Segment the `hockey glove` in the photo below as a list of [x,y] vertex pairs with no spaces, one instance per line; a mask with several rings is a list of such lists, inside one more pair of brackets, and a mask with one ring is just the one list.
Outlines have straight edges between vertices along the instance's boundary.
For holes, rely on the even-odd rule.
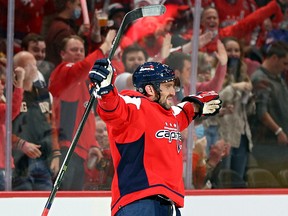
[[108,94],[114,87],[114,74],[115,70],[112,65],[109,59],[101,59],[97,60],[89,73],[89,77],[92,83],[92,85],[96,86],[97,89],[98,87],[97,94],[98,95],[102,96],[100,95]]
[[187,101],[195,103],[199,105],[199,109],[198,116],[197,114],[194,118],[198,117],[197,116],[201,117],[203,115],[205,116],[214,115],[218,113],[221,107],[221,101],[219,98],[219,94],[214,91],[210,91],[206,92],[200,92],[195,95],[191,95],[187,96],[182,99],[182,102]]

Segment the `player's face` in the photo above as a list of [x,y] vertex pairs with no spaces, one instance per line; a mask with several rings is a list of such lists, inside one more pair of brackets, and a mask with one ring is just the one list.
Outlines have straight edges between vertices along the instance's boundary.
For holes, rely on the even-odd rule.
[[125,64],[125,68],[126,72],[132,73],[136,70],[138,66],[144,64],[145,60],[145,56],[143,52],[141,51],[137,51],[128,53],[127,52]]
[[161,83],[160,86],[160,98],[158,102],[162,107],[166,109],[170,109],[173,104],[173,98],[175,95],[175,85],[174,81],[169,81],[171,82]]
[[61,51],[61,55],[62,59],[64,62],[68,62],[75,63],[84,59],[85,58],[85,54],[84,45],[81,41],[77,39],[71,38],[67,43],[65,49],[66,50]]

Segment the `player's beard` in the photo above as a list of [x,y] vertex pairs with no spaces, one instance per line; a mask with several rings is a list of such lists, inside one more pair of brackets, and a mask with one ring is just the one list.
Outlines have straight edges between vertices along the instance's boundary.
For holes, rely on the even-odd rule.
[[158,102],[164,109],[169,110],[173,104],[172,97],[172,95],[165,96],[165,98],[160,92],[160,97],[158,101]]

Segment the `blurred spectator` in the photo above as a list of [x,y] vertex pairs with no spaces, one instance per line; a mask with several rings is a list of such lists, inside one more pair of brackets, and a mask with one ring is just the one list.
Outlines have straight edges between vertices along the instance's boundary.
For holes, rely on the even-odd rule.
[[[91,37],[91,42],[89,45],[88,50],[89,48],[89,53],[92,52],[100,46],[105,39],[106,36],[109,29],[113,29],[118,30],[125,15],[128,10],[128,8],[123,5],[123,4],[119,2],[111,3],[110,5],[106,3],[102,6],[104,7],[97,8],[95,9],[92,20],[92,24],[91,34],[90,39]],[[115,69],[118,71],[118,68]],[[113,55],[116,56],[117,54]]]
[[121,3],[125,8],[129,8],[132,5],[133,1],[134,0],[112,0],[108,1],[104,0],[96,0],[98,1],[92,0],[88,0],[87,3],[88,9],[92,10],[96,8],[97,9],[106,9],[103,7],[107,7],[107,1],[110,4],[117,3]]
[[[234,25],[241,20],[260,8],[254,0],[227,0],[223,1],[219,0],[215,0],[212,4],[214,4],[218,12],[219,16],[219,25],[221,29],[228,26]],[[254,30],[247,34],[241,40],[245,46],[255,46],[259,48],[263,45],[267,32],[271,30],[274,27],[278,28],[279,19],[275,21],[277,22],[273,25],[271,18],[267,17],[263,22],[264,23],[255,27]]]
[[53,20],[45,38],[47,47],[46,54],[46,59],[51,62],[56,66],[61,63],[61,58],[60,53],[61,47],[61,43],[63,39],[71,35],[77,35],[82,36],[88,32],[89,32],[90,26],[91,25],[83,24],[81,26],[77,26],[75,22],[81,15],[82,10],[81,7],[80,0],[56,0],[55,3],[55,7],[57,11],[57,15],[54,20]]
[[202,189],[204,186],[205,182],[204,182],[206,174],[206,159],[207,161],[206,148],[207,142],[206,137],[202,137],[195,140],[195,147],[194,145],[192,160],[193,158],[192,166],[192,170],[193,184],[196,189]]
[[26,51],[21,51],[14,56],[14,65],[22,67],[25,69],[25,76],[23,84],[24,92],[20,113],[13,121],[13,133],[20,138],[17,142],[17,148],[13,150],[15,169],[13,173],[13,190],[51,190],[52,186],[52,177],[56,175],[59,169],[59,160],[60,152],[55,132],[52,126],[52,107],[51,96],[47,88],[40,88],[34,85],[33,82],[37,76],[36,60],[32,54]]
[[[181,91],[176,92],[176,99],[175,103],[180,100],[185,96],[190,94],[190,86],[191,62],[191,56],[185,53],[179,52],[172,52],[167,59],[166,57],[165,63],[169,65],[175,72],[176,77],[180,78]],[[218,91],[223,88],[222,87],[225,77],[227,66],[227,54],[224,46],[221,41],[218,41],[218,51],[214,53],[218,59],[218,63],[214,77],[212,77],[211,70],[212,68],[209,69],[211,79],[207,80],[198,80],[196,83],[196,92],[203,91],[207,91],[211,90]],[[207,149],[208,149],[207,153],[209,154],[209,150],[211,145],[215,143],[218,139],[218,137],[214,139],[214,137],[211,138],[210,131],[206,133],[206,129],[203,124],[203,118],[198,123],[194,130],[203,130],[203,135],[205,132],[208,143]],[[198,72],[201,73],[203,72],[203,65],[198,64]],[[184,142],[183,149],[186,147]],[[212,124],[211,121],[209,126]],[[208,119],[215,118],[212,117]]]
[[217,174],[219,170],[217,170],[220,166],[221,168],[222,159],[226,157],[229,154],[230,150],[230,145],[222,139],[219,139],[210,147],[209,152],[209,156],[206,162],[207,163],[206,166],[207,169],[206,174],[206,181],[210,180],[211,177],[212,179],[213,174],[215,177],[215,173]]
[[171,33],[172,37],[171,41],[172,45],[173,48],[184,45],[185,44],[191,41],[192,36],[193,32],[193,14],[192,9],[189,5],[185,4],[182,0],[167,0],[169,1],[165,1],[165,5],[168,5],[168,10],[171,7],[175,8],[173,13],[177,12],[176,13],[176,14],[171,16],[174,17],[174,18],[171,29]]
[[137,68],[138,66],[142,64],[148,60],[148,55],[145,49],[136,44],[135,44],[125,48],[122,53],[122,63],[124,64],[125,72],[127,72],[133,74],[133,73]]
[[118,30],[125,15],[128,11],[128,9],[124,7],[121,3],[113,3],[108,6],[108,19],[112,21],[113,21],[113,25],[111,27],[114,29]]
[[132,90],[134,89],[135,91],[135,87],[133,85],[132,78],[132,74],[127,72],[123,72],[125,73],[122,73],[118,75],[117,76],[115,80],[115,85],[117,88],[120,93],[123,90]]
[[221,161],[222,157],[225,156],[225,141],[223,140],[219,140],[213,145],[211,147],[209,155],[207,157],[206,147],[207,149],[207,141],[205,136],[199,139],[199,137],[195,142],[195,146],[193,150],[193,174],[192,172],[193,180],[193,184],[196,189],[209,189],[211,188],[211,184],[210,179],[212,177],[214,169],[216,168]]
[[[130,45],[136,42],[137,43],[146,50],[149,56],[150,57],[154,58],[156,56],[160,54],[160,50],[161,50],[164,39],[166,35],[170,30],[169,29],[166,33],[164,30],[160,24],[159,25],[159,20],[155,17],[146,17],[136,21],[136,23],[129,28],[123,38],[120,45],[122,49],[125,49],[125,47]],[[172,20],[168,20],[166,24],[170,26]],[[145,28],[142,27],[145,26]]]
[[126,72],[118,74],[115,80],[115,85],[117,88],[119,92],[120,92],[125,89],[134,89],[134,87],[132,81],[132,76],[133,72],[137,69],[137,67],[147,61],[148,57],[148,55],[145,49],[136,44],[129,46],[124,49],[122,55],[122,62],[124,66]]
[[282,75],[284,80],[285,80],[287,86],[288,84],[288,70],[287,70],[285,71],[284,71]]
[[282,28],[276,29],[271,30],[267,35],[265,46],[266,49],[268,47],[271,42],[276,41],[283,41],[287,43],[288,43],[288,27],[287,25],[287,29]]
[[258,6],[254,0],[226,0],[222,1],[218,0],[213,0],[212,5],[217,9],[219,16],[219,24],[220,28],[233,25],[247,16],[258,8]]
[[198,54],[198,63],[197,80],[199,82],[203,82],[210,81],[215,73],[215,69],[213,66],[213,62],[211,62],[211,58],[207,53],[199,51]]
[[[15,37],[16,41],[19,41],[19,45],[26,34],[33,32],[34,33],[40,34],[42,26],[43,12],[44,7],[48,0],[15,0],[15,28],[14,26],[15,32]],[[7,26],[8,6],[8,2],[10,1],[4,0],[0,0],[0,37],[6,38],[7,34]]]
[[[244,179],[249,152],[252,150],[253,145],[252,140],[252,136],[248,119],[248,115],[255,113],[255,103],[252,97],[252,84],[247,73],[247,66],[243,60],[243,49],[240,44],[240,42],[235,38],[229,37],[222,40],[228,55],[227,72],[223,88],[219,93],[223,106],[222,116],[218,117],[219,133],[220,137],[231,145],[231,151],[229,156],[224,159],[223,166],[227,169],[231,169],[237,172],[242,179]],[[228,113],[224,113],[225,107],[228,111]],[[228,108],[232,105],[233,109]]]
[[162,16],[145,17],[134,22],[133,25],[128,28],[120,44],[121,49],[126,49],[124,48],[134,43],[138,43],[142,47],[145,49],[149,56],[154,59],[156,58],[162,60],[168,56],[163,56],[162,49],[168,46],[168,52],[171,47],[171,36],[170,34],[173,22],[178,12],[178,5],[166,5],[166,11]]
[[[179,79],[181,87],[180,86],[180,91],[176,92],[176,99],[173,103],[177,103],[177,101],[181,101],[182,97],[190,94],[190,85],[191,66],[192,68],[191,61],[191,55],[181,52],[173,52],[164,60],[165,64],[169,65],[169,67],[175,71],[175,74]],[[196,83],[196,91],[206,91],[213,90],[218,91],[222,89],[222,85],[224,81],[225,76],[227,67],[227,54],[223,44],[220,40],[218,43],[218,50],[215,55],[218,57],[219,63],[218,63],[215,76],[211,80],[201,81]],[[201,119],[195,127],[196,133],[200,132],[198,131],[204,129],[202,123]],[[204,184],[205,175],[202,175],[202,178],[200,177],[201,173],[206,173],[202,169],[202,171],[197,170],[200,172],[197,177],[203,180],[199,181]],[[183,145],[183,152],[185,152],[186,146],[186,142],[184,138]],[[194,186],[200,187],[197,182]],[[200,133],[202,134],[204,135],[204,130]],[[200,71],[199,66],[197,71]],[[206,137],[204,142],[207,142]],[[194,166],[196,163],[194,160]],[[195,178],[194,181],[198,181]],[[185,157],[184,160],[185,162]]]
[[288,67],[288,47],[287,43],[280,41],[271,43],[267,48],[261,67],[254,72],[251,77],[254,89],[254,93],[256,98],[256,118],[255,115],[251,121],[253,122],[254,148],[253,153],[260,167],[267,169],[277,176],[279,170],[288,168],[288,147],[287,149],[288,140],[287,136],[288,132],[288,121],[287,117],[288,103],[288,90],[287,85],[281,75],[283,71],[287,71]]
[[[6,144],[5,146],[6,140],[6,129],[5,125],[6,109],[6,100],[4,95],[5,81],[5,68],[3,67],[4,68],[0,68],[0,191],[6,190],[5,189],[5,166],[6,156],[5,152]],[[25,73],[24,69],[20,67],[16,67],[14,71],[15,76],[14,83],[13,81],[14,87],[12,101],[12,120],[15,119],[20,112],[20,109],[23,96],[23,82]],[[14,165],[13,160],[11,160],[11,167],[14,168]],[[13,154],[8,154],[11,155]],[[12,155],[11,158],[12,159]]]
[[216,50],[216,45],[217,39],[226,37],[231,36],[235,37],[239,39],[244,38],[248,34],[249,34],[253,31],[255,27],[262,24],[266,18],[273,16],[276,23],[277,22],[281,22],[283,18],[283,15],[280,7],[276,0],[273,0],[265,6],[261,7],[238,22],[234,25],[228,26],[223,28],[219,28],[219,17],[217,9],[210,7],[204,8],[201,18],[201,27],[203,32],[210,31],[214,34],[214,39],[208,44],[202,48],[202,51],[205,51],[211,54]]
[[21,48],[25,51],[27,51],[31,53],[35,58],[37,62],[38,73],[38,77],[37,78],[34,82],[41,87],[47,87],[47,85],[51,73],[54,68],[53,64],[45,60],[46,54],[46,44],[44,38],[40,35],[32,33],[28,33],[23,39],[21,44]]
[[263,60],[263,58],[262,54],[261,49],[259,49],[254,46],[251,46],[247,49],[242,51],[244,52],[244,57],[243,61],[246,63],[247,67],[247,73],[250,78],[251,76],[255,71],[261,64]]
[[114,171],[110,148],[108,137],[107,128],[105,122],[98,116],[96,116],[95,120],[96,126],[96,130],[95,135],[96,139],[98,142],[100,147],[103,154],[103,158],[101,159],[99,163],[96,163],[96,155],[90,157],[90,160],[88,160],[87,165],[87,169],[85,169],[86,175],[85,190],[110,190],[112,180]]
[[[101,16],[102,10],[98,10],[96,8],[91,19],[92,27],[90,37],[90,41],[91,39],[88,49],[88,53],[89,53],[93,52],[96,48],[100,48],[99,47],[104,40],[106,35],[103,32],[103,28],[105,28],[109,25],[108,24],[107,20],[105,21],[107,22],[102,23],[101,19],[104,19],[103,17],[101,18]],[[104,17],[107,19],[109,18]],[[104,15],[107,16],[107,14]],[[104,25],[106,26],[103,26]]]
[[[180,52],[174,52],[169,55],[169,57],[165,59],[165,63],[175,71],[175,74],[180,80],[182,92],[176,94],[178,101],[182,100],[181,95],[185,96],[190,94],[190,83],[191,63],[191,59],[190,55]],[[219,91],[222,87],[224,80],[226,72],[227,64],[227,54],[223,45],[221,41],[218,41],[218,50],[214,53],[218,59],[219,63],[218,63],[215,75],[211,80],[203,82],[196,82],[196,91],[211,91],[209,90]]]
[[[87,48],[89,54],[93,52],[100,47],[105,40],[106,37],[109,30],[114,29],[112,26],[114,22],[112,20],[108,20],[108,13],[107,15],[104,8],[99,10],[95,9],[92,20],[91,25],[92,25],[90,33],[90,37],[87,37],[87,42],[88,42],[85,48],[86,49]],[[123,72],[124,71],[124,67],[122,62],[121,61],[121,54],[120,49],[116,49],[115,53],[111,61],[115,67],[117,74],[119,74]],[[123,13],[122,9],[119,11],[122,11]]]
[[[78,36],[74,35],[64,39],[62,43],[61,53],[62,63],[58,65],[52,73],[50,77],[49,89],[53,96],[56,114],[56,126],[59,134],[58,135],[63,161],[72,141],[76,130],[80,122],[86,106],[90,98],[90,94],[88,92],[88,86],[89,82],[86,82],[89,71],[92,67],[97,59],[102,58],[107,54],[111,47],[112,41],[116,34],[115,30],[110,30],[103,44],[96,50],[85,58],[84,47],[84,41]],[[71,158],[69,168],[66,172],[61,187],[62,190],[82,190],[83,188],[85,174],[84,171],[84,163],[89,155],[96,154],[98,163],[103,156],[94,137],[95,129],[95,124],[94,113],[91,112],[88,116],[81,135]],[[78,181],[74,181],[76,177]]]
[[[221,89],[223,84],[226,73],[227,67],[228,56],[224,46],[222,42],[220,41],[221,40],[217,41],[217,51],[214,52],[215,57],[216,55],[217,60],[217,64],[215,74],[211,74],[212,72],[212,68],[209,68],[210,64],[211,67],[213,62],[209,63],[210,60],[206,58],[206,64],[205,64],[208,68],[206,66],[206,72],[207,74],[207,69],[209,69],[210,69],[211,79],[208,80],[198,81],[196,85],[196,90],[199,91],[206,91],[213,90],[217,92]],[[202,66],[204,65],[199,64],[198,66],[197,73],[197,77],[201,76],[201,73],[203,73],[203,69],[205,70]],[[208,71],[209,74],[209,70]]]
[[282,13],[287,15],[288,9],[288,4],[287,0],[278,0],[278,2],[281,8],[282,12]]
[[7,61],[6,56],[2,53],[0,53],[0,78],[2,81],[2,83],[5,87],[6,75],[6,69]]
[[[0,37],[0,61],[1,59],[6,57],[7,46],[6,45],[6,37],[5,39]],[[1,64],[1,60],[0,62]]]
[[[192,161],[192,168],[193,186],[197,189],[211,189],[211,184],[210,180],[213,176],[214,169],[218,166],[221,161],[222,157],[226,155],[225,149],[226,144],[224,140],[219,140],[212,146],[209,154],[207,154],[207,142],[206,138],[203,133],[199,134],[196,130],[193,138],[194,142]],[[183,142],[187,141],[188,130],[186,129],[181,132]],[[185,153],[186,149],[185,145],[183,145],[183,159],[186,164],[186,155]],[[199,124],[196,121],[195,124]]]
[[45,7],[43,9],[43,18],[42,23],[41,34],[45,39],[47,34],[49,28],[50,28],[51,23],[57,14],[55,7],[55,0],[45,0],[46,2]]

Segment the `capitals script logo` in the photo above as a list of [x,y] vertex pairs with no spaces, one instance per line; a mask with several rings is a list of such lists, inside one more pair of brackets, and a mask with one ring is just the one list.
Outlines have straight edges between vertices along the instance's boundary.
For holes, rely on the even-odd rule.
[[182,142],[181,144],[182,137],[180,132],[179,132],[177,124],[173,123],[169,123],[165,122],[165,124],[164,129],[158,130],[155,135],[157,139],[168,139],[169,143],[170,143],[174,140],[176,140],[177,144],[177,152],[179,153],[181,151],[182,147]]

